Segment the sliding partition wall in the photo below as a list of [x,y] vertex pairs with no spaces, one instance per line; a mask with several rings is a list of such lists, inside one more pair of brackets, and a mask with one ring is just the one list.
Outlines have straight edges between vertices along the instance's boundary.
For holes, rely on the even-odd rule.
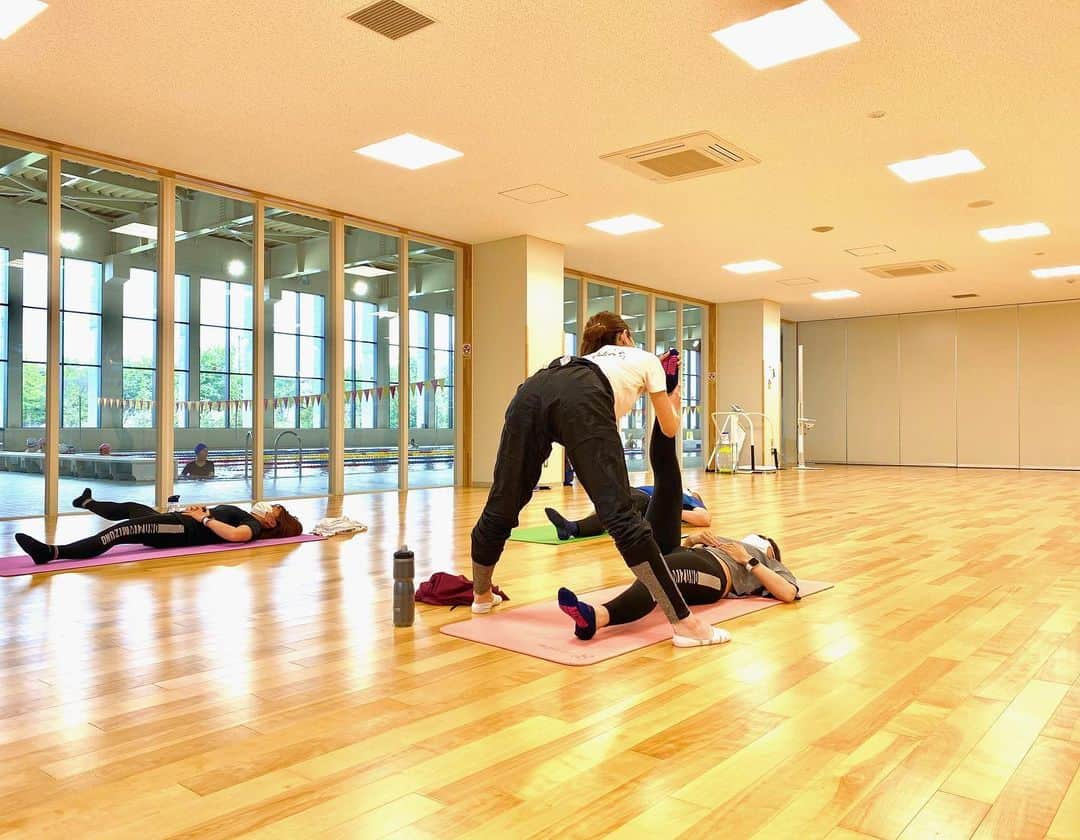
[[[708,366],[708,304],[659,296],[645,290],[612,285],[598,279],[568,274],[564,279],[564,346],[567,353],[577,352],[584,324],[592,315],[605,310],[616,312],[627,323],[636,347],[660,354],[669,349],[679,351],[682,358],[682,394],[683,422],[680,453],[684,467],[704,466],[708,419],[704,369]],[[628,472],[641,474],[648,471],[647,447],[653,416],[650,402],[643,396],[620,424]]]
[[48,147],[28,148],[0,141],[0,519],[69,511],[72,498],[87,484],[98,494],[161,505],[172,492],[186,501],[229,501],[452,485],[457,475],[459,302],[462,247],[350,223],[346,216],[315,212],[225,188],[185,181],[150,169],[76,158]]

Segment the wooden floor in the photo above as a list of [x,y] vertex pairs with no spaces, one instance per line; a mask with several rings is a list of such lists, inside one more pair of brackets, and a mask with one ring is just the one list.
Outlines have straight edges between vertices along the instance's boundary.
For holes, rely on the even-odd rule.
[[[851,838],[1080,838],[1080,473],[832,467],[823,472],[749,477],[689,475],[715,512],[718,532],[737,537],[751,530],[775,535],[796,574],[837,582],[835,590],[731,622],[732,645],[679,652],[666,643],[586,669],[567,668],[443,636],[439,625],[468,618],[460,609],[423,608],[411,630],[390,625],[390,554],[405,534],[417,554],[419,578],[438,570],[468,571],[468,533],[485,493],[453,489],[351,497],[330,506],[369,523],[369,534],[316,544],[0,581],[0,836],[64,838],[526,838],[530,837]],[[585,589],[627,581],[628,574],[606,541],[570,548],[510,544],[495,578],[518,604],[552,598],[559,584]],[[545,503],[584,511],[584,494],[559,488],[538,494],[522,521],[538,525]],[[66,539],[90,529],[94,519],[65,516],[58,526]],[[326,512],[320,500],[295,506],[307,521]],[[0,537],[8,547],[14,523],[4,523]]]

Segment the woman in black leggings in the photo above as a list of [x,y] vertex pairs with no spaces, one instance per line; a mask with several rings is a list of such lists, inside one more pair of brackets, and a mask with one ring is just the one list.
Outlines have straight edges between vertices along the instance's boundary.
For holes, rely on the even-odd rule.
[[58,560],[86,559],[97,556],[120,544],[139,544],[156,548],[190,547],[227,542],[241,542],[299,535],[303,529],[301,523],[281,505],[262,502],[254,505],[250,513],[232,505],[219,505],[210,509],[195,505],[177,513],[158,513],[155,509],[136,502],[112,502],[93,499],[89,487],[73,502],[73,506],[89,510],[105,519],[119,523],[87,538],[63,545],[46,544],[24,533],[15,534],[16,541],[38,566]]
[[[650,441],[650,459],[655,478],[655,488],[646,516],[681,593],[689,605],[710,604],[729,596],[767,595],[789,602],[799,598],[796,577],[781,563],[779,546],[770,538],[755,534],[738,541],[717,537],[707,531],[690,535],[680,545],[682,497],[681,474],[676,455],[675,440],[656,433],[655,428]],[[575,621],[575,636],[588,641],[601,627],[629,623],[648,615],[656,605],[647,588],[636,582],[606,604],[595,606],[581,600],[569,589],[561,588],[558,595],[560,608]],[[727,642],[731,635],[719,628],[713,628]]]
[[485,507],[471,535],[474,587],[473,613],[487,613],[502,600],[491,590],[492,574],[520,511],[530,499],[554,441],[562,444],[576,467],[579,480],[593,502],[600,519],[632,572],[673,626],[673,643],[682,647],[722,642],[707,623],[692,615],[669,570],[649,526],[633,506],[618,422],[644,392],[649,395],[657,420],[655,435],[674,443],[680,425],[677,356],[665,355],[666,369],[654,355],[634,346],[626,323],[611,312],[594,314],[586,325],[582,341],[583,356],[563,356],[529,378],[519,388],[507,409],[490,492]]

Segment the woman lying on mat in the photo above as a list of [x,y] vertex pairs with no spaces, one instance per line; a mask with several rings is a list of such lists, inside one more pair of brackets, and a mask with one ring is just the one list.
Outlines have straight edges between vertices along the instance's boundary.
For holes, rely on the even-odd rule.
[[247,542],[255,540],[299,536],[303,530],[302,524],[280,504],[260,502],[253,505],[250,513],[231,505],[221,505],[208,509],[203,506],[191,506],[178,513],[159,513],[151,507],[135,502],[109,502],[92,499],[90,487],[72,502],[74,506],[89,510],[104,518],[118,523],[90,537],[64,545],[52,545],[41,542],[24,533],[15,534],[16,542],[39,566],[57,560],[71,560],[95,557],[120,544],[139,544],[156,548],[192,547],[227,542]]
[[[718,537],[707,531],[691,534],[680,545],[682,493],[681,475],[676,456],[676,440],[654,432],[650,445],[650,457],[656,483],[646,516],[673,577],[688,606],[714,603],[725,597],[765,595],[790,603],[798,598],[798,586],[795,576],[781,563],[779,546],[769,537],[751,535],[739,541]],[[633,622],[649,614],[656,607],[648,589],[640,583],[634,583],[611,601],[596,607],[581,600],[568,588],[559,589],[559,607],[575,621],[575,636],[584,640],[591,639],[599,628]],[[728,642],[731,635],[717,627]]]
[[[553,508],[545,508],[544,512],[549,520],[556,528],[558,539],[563,540],[598,536],[604,533],[603,527],[595,510],[588,516],[578,521],[568,520]],[[701,528],[709,528],[712,518],[701,497],[698,493],[688,490],[682,493],[681,521],[686,524]],[[644,517],[654,492],[654,486],[640,486],[631,488],[631,497],[636,511]]]

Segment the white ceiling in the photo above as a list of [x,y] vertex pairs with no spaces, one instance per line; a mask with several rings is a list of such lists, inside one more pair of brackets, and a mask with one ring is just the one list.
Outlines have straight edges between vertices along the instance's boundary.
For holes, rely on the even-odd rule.
[[[861,43],[772,69],[756,72],[708,36],[716,29],[758,13],[769,3],[680,0],[410,0],[439,23],[394,43],[343,19],[365,0],[298,3],[293,0],[191,1],[53,0],[48,11],[0,46],[1,127],[475,243],[525,233],[565,243],[569,267],[717,301],[767,297],[781,302],[787,319],[952,308],[952,293],[978,292],[977,305],[1080,297],[1080,284],[1034,280],[1032,267],[1080,263],[1080,215],[1074,205],[1080,173],[1080,3],[997,0],[904,3],[834,0],[833,7],[861,36]],[[707,128],[761,158],[759,166],[672,184],[654,184],[598,159],[607,152]],[[411,173],[356,156],[352,149],[408,130],[464,151],[463,159]],[[988,166],[980,173],[909,186],[888,172],[886,163],[963,147],[972,149]],[[958,267],[953,274],[884,281],[860,271],[860,265],[938,258]],[[663,222],[662,229],[618,239],[586,228],[586,222],[634,211]],[[1046,238],[990,245],[977,236],[978,228],[1044,220],[1054,232]],[[864,294],[856,301],[818,302],[776,280],[811,275],[825,288],[854,288]],[[535,182],[565,191],[568,197],[537,205],[520,204],[497,193]],[[780,262],[783,271],[750,277],[725,273],[721,264],[758,258]],[[843,250],[881,242],[897,253],[860,260]],[[966,205],[983,198],[996,203],[980,210]],[[834,225],[832,233],[811,233],[814,225]]]

